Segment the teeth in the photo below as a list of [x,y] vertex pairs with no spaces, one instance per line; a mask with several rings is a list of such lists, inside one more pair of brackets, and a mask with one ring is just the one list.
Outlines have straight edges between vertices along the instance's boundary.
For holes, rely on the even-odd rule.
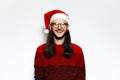
[[64,31],[59,30],[55,32],[57,32],[60,33]]
[[62,33],[62,31],[57,31],[58,33]]

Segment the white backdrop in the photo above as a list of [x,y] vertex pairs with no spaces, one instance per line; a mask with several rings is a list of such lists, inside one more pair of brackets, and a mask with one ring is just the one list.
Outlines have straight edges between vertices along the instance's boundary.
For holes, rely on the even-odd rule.
[[70,28],[72,41],[82,47],[84,53],[86,64],[86,74],[87,80],[120,80],[120,76],[119,78],[120,72],[120,49],[119,51],[120,45],[120,1],[118,0],[68,0],[42,0],[44,1],[38,0],[0,0],[0,80],[33,80],[34,68],[33,69],[34,61],[34,57],[36,49],[39,45],[43,43],[45,38],[44,35],[43,31],[44,21],[43,17],[44,13],[50,10],[55,9],[61,9],[68,13],[70,17]]

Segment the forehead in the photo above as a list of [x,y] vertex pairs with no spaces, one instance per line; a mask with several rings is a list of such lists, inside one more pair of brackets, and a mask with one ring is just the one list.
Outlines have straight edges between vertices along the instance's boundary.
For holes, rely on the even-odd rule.
[[59,23],[64,22],[68,22],[66,20],[58,18],[58,19],[53,20],[52,22],[57,22]]

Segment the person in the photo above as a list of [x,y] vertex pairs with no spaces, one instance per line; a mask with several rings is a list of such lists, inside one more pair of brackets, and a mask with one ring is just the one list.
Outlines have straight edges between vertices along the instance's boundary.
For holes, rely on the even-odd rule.
[[85,62],[83,52],[81,47],[74,43],[72,43],[69,30],[70,25],[69,24],[69,18],[68,14],[61,10],[51,10],[44,14],[45,30],[48,34],[47,33],[47,38],[46,42],[37,47],[36,54],[35,53],[34,68],[35,68],[34,75],[35,80],[84,80],[86,79],[85,66]]

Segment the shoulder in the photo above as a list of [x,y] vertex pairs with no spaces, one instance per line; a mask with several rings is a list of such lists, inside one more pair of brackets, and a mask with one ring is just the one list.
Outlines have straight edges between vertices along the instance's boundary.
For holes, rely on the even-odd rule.
[[74,56],[77,60],[77,62],[82,64],[83,66],[84,62],[84,54],[81,47],[80,46],[76,44],[72,44],[73,48]]
[[43,52],[43,51],[45,47],[46,43],[42,44],[37,47],[37,52]]
[[75,49],[82,50],[82,48],[78,45],[74,43],[72,43],[72,44],[73,49],[77,50]]
[[37,47],[37,49],[44,48],[46,44],[47,43],[44,43],[40,45]]
[[74,43],[72,43],[72,46],[76,48],[80,48],[80,49],[82,48],[78,45]]
[[79,54],[83,54],[82,48],[78,45],[74,43],[72,43],[72,45],[74,53]]

